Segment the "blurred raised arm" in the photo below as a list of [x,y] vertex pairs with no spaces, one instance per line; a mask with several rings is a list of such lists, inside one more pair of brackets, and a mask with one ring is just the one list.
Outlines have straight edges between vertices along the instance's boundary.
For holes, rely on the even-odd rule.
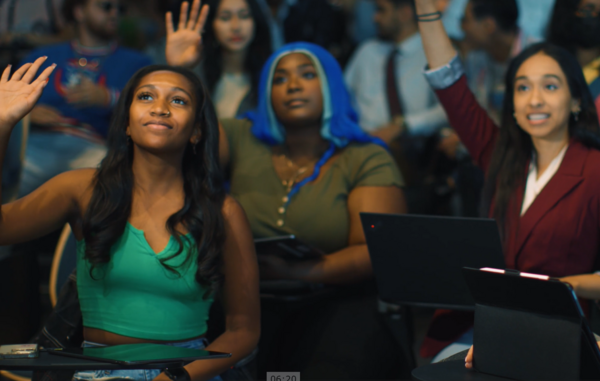
[[[441,20],[434,21],[422,21],[418,22],[420,32],[424,49],[430,69],[435,69],[448,64],[457,53],[452,44],[445,30]],[[429,15],[434,14],[438,11],[434,0],[415,0],[417,15]]]
[[[26,197],[0,207],[0,246],[24,241],[41,236],[59,228],[73,216],[78,207],[75,196],[85,182],[82,176],[90,177],[90,171],[84,173],[79,171],[61,175],[56,177]],[[41,57],[34,62],[25,64],[11,75],[11,66],[7,67],[0,78],[0,136],[0,178],[2,174],[2,166],[11,132],[15,125],[26,115],[30,112],[41,95],[49,76],[54,69],[54,65],[47,68],[36,78],[36,73],[47,57]]]
[[474,160],[482,169],[487,170],[490,162],[497,136],[499,130],[487,113],[478,103],[468,86],[463,67],[441,21],[436,19],[438,14],[433,0],[416,0],[416,6],[418,22],[424,48],[430,70],[426,72],[427,79],[436,92],[437,97],[445,110],[451,125],[457,133]]

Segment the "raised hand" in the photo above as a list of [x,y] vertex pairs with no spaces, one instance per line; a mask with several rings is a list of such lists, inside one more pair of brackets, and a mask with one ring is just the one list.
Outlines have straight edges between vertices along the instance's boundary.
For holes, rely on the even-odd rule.
[[47,68],[34,80],[36,73],[48,57],[39,57],[33,64],[29,63],[25,64],[10,76],[11,66],[7,67],[0,78],[0,133],[9,133],[19,120],[30,112],[41,95],[44,87],[46,86],[48,78],[56,66],[55,63]]
[[188,14],[189,2],[182,3],[180,13],[179,23],[176,32],[173,26],[172,12],[167,12],[166,17],[167,40],[166,45],[166,57],[168,64],[175,66],[181,66],[191,68],[198,64],[201,58],[202,40],[201,34],[209,11],[208,5],[201,6],[201,0],[194,0],[188,20]]

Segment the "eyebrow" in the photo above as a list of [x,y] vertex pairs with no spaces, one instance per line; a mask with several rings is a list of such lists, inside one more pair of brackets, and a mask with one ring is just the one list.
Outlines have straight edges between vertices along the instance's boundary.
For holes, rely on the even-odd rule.
[[[558,80],[558,81],[562,83],[562,79],[558,76],[553,74],[546,74],[542,77],[547,78],[554,78]],[[529,78],[525,76],[520,76],[515,78],[515,82],[519,80],[526,80]]]
[[[172,87],[171,90],[180,91],[184,93],[190,97],[192,100],[193,98],[189,92],[182,88],[178,87]],[[151,84],[147,84],[147,85],[140,86],[137,90],[147,87],[147,88],[156,89],[156,86],[155,86]]]
[[[314,67],[315,66],[311,63],[305,63],[307,64],[302,64],[297,67],[298,68]],[[283,68],[278,68],[280,69],[276,69],[275,72],[287,72],[287,70]]]
[[221,10],[218,12],[219,14],[226,13],[230,14],[231,13],[249,12],[250,11],[248,7],[241,7],[243,8],[233,9],[225,9]]

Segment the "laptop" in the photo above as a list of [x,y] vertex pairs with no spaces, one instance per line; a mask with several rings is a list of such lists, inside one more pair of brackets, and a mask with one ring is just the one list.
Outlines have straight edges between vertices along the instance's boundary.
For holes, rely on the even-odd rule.
[[462,267],[480,268],[485,267],[504,269],[505,265],[501,241],[496,223],[493,219],[464,218],[432,216],[361,213],[361,218],[380,298],[385,301],[392,303],[437,308],[443,308],[463,310],[474,310],[474,302],[462,274]]
[[466,268],[462,271],[476,302],[474,334],[474,367],[477,371],[496,376],[519,380],[557,380],[600,379],[600,352],[595,338],[586,321],[583,311],[573,290],[569,285],[551,277],[535,274],[524,273],[513,270],[501,270],[488,268],[476,269]]

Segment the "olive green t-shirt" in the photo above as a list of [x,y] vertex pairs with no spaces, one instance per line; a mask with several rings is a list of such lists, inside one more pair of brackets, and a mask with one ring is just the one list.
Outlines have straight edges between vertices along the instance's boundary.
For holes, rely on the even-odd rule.
[[229,142],[230,152],[231,184],[231,195],[238,200],[247,214],[254,238],[261,238],[293,234],[303,241],[328,253],[342,249],[348,245],[349,226],[350,222],[347,201],[349,193],[354,189],[361,186],[403,186],[402,178],[393,160],[384,148],[374,144],[350,144],[342,150],[328,169],[322,172],[317,180],[306,184],[293,196],[286,208],[287,188],[277,174],[273,165],[271,147],[257,139],[250,131],[251,122],[247,120],[221,120]]

